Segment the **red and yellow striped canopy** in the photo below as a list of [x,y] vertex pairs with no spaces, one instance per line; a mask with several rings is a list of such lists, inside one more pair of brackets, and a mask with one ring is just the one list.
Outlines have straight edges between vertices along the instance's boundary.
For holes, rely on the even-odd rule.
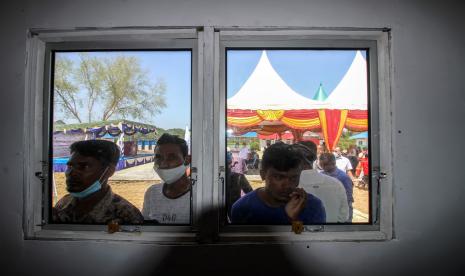
[[302,133],[306,131],[322,132],[328,149],[332,150],[338,142],[344,127],[352,131],[362,132],[368,130],[368,114],[367,110],[352,110],[324,109],[316,110],[312,109],[306,110],[235,110],[227,109],[227,119],[228,127],[232,128],[236,134],[247,133],[245,132],[254,131],[260,134],[267,135],[275,133],[281,133],[288,130],[298,133]]

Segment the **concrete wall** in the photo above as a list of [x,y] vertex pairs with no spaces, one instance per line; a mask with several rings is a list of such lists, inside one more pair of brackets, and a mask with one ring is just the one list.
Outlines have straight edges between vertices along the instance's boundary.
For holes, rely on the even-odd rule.
[[[16,1],[0,3],[0,56],[0,71],[1,87],[0,116],[3,130],[0,163],[1,194],[0,209],[0,251],[0,275],[153,275],[202,273],[206,275],[222,272],[226,275],[252,274],[311,275],[317,274],[336,275],[398,275],[407,272],[421,272],[428,275],[451,275],[460,268],[465,275],[461,247],[465,243],[464,226],[465,171],[463,164],[463,142],[465,110],[465,46],[463,6],[459,1],[407,1],[265,0],[222,0],[184,1],[180,0],[146,1]],[[395,240],[387,242],[322,242],[281,246],[264,245],[246,246],[206,246],[182,247],[116,242],[24,241],[22,231],[23,181],[23,154],[22,150],[25,73],[26,32],[28,28],[55,28],[134,26],[188,26],[193,25],[250,26],[373,27],[392,27],[393,100],[394,195],[395,201],[394,212]],[[442,145],[431,137],[432,132],[446,134]]]

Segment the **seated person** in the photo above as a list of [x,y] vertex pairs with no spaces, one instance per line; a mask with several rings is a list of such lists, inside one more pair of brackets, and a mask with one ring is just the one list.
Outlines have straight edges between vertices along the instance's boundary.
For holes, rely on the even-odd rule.
[[352,221],[353,213],[353,204],[354,200],[353,195],[353,183],[349,176],[343,171],[337,168],[336,158],[333,154],[327,153],[322,153],[319,158],[319,163],[323,169],[322,173],[327,175],[333,177],[341,182],[345,189],[346,193],[347,200],[349,208],[349,216],[348,221]]
[[241,190],[245,193],[249,193],[253,190],[251,186],[246,177],[242,174],[237,173],[231,171],[232,155],[229,151],[227,154],[227,162],[226,183],[227,187],[225,193],[226,191],[226,205],[228,218],[230,219],[231,215],[231,210],[232,206],[241,196]]
[[322,202],[316,197],[305,192],[303,188],[298,188],[300,174],[302,170],[300,152],[295,149],[295,146],[289,145],[280,142],[272,145],[266,149],[263,155],[260,173],[262,180],[265,180],[265,187],[257,189],[247,194],[234,203],[232,208],[231,221],[234,224],[266,224],[270,225],[277,224],[290,224],[295,221],[301,221],[305,224],[318,224],[325,223],[326,219],[325,212]]
[[307,192],[317,196],[323,203],[326,213],[326,223],[344,223],[348,221],[349,215],[349,207],[345,189],[342,183],[335,178],[326,175],[318,172],[317,170],[313,169],[313,164],[316,159],[317,146],[311,141],[302,141],[295,145],[301,150],[303,161],[303,170],[300,176],[299,186],[303,188]]
[[114,193],[108,183],[108,178],[114,174],[120,154],[119,148],[115,143],[103,140],[87,140],[73,143],[70,147],[71,157],[67,164],[67,169],[65,173],[66,179],[66,188],[69,193],[59,200],[55,207],[52,210],[53,222],[79,223],[86,224],[92,223],[97,224],[107,224],[110,222],[116,222],[120,224],[139,224],[143,222],[143,218],[140,212],[136,207],[120,196]]
[[162,180],[162,184],[155,184],[149,187],[145,193],[142,214],[146,220],[155,220],[162,224],[190,224],[191,192],[191,181],[186,172],[189,167],[190,161],[190,157],[188,154],[188,147],[186,141],[175,135],[164,133],[159,139],[154,150],[155,155],[154,166],[154,170]]

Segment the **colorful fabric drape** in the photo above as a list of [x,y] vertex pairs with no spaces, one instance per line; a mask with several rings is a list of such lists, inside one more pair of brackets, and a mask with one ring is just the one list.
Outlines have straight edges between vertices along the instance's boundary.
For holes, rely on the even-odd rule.
[[346,128],[352,131],[363,132],[361,131],[366,131],[368,128],[368,111],[366,110],[349,110],[348,113],[345,125]]
[[275,121],[280,121],[291,129],[312,130],[321,128],[319,119],[318,110],[255,110],[257,111],[249,110],[228,110],[227,117],[228,125],[235,127],[242,127],[242,128],[255,126],[264,121],[274,122]]
[[319,114],[321,125],[322,125],[323,135],[325,139],[325,143],[328,150],[332,151],[337,143],[339,139],[347,117],[348,110],[334,110],[326,109],[324,110],[319,110]]
[[[306,110],[231,110],[227,109],[227,121],[228,127],[232,128],[234,133],[238,135],[253,131],[263,135],[271,135],[275,133],[283,133],[288,130],[292,132],[296,140],[300,140],[304,132],[308,130],[315,132],[322,132],[328,149],[332,150],[337,144],[344,127],[352,131],[362,132],[368,129],[368,110],[342,110],[332,109],[316,110],[312,109]],[[263,122],[270,122],[273,124],[268,124]],[[279,122],[279,124],[274,123]]]

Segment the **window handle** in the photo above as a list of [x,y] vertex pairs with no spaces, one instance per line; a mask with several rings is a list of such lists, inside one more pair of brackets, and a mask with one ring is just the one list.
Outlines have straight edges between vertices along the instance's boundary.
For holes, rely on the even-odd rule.
[[44,182],[46,178],[45,177],[44,173],[41,171],[37,171],[36,173],[35,171],[35,176],[42,182]]
[[197,180],[197,169],[196,167],[192,167],[191,170],[191,178],[190,176],[191,181],[191,185],[194,186],[196,184]]
[[379,179],[382,179],[387,178],[387,173],[385,172],[379,172],[379,176],[378,174]]

